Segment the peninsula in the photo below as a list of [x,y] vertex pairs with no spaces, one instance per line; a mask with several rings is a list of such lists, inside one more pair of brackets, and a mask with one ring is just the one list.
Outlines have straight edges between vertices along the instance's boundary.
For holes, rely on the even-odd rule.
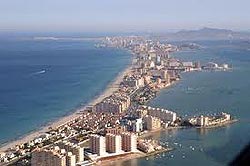
[[[119,37],[107,37],[96,47],[113,47],[130,51],[133,57],[132,65],[128,66],[113,82],[105,92],[87,106],[77,111],[73,114],[45,127],[40,131],[28,136],[23,139],[13,142],[1,148],[0,159],[2,165],[9,165],[17,163],[21,165],[54,165],[69,165],[71,166],[96,164],[101,166],[110,161],[117,160],[122,160],[152,155],[173,149],[170,147],[161,145],[157,140],[149,140],[139,136],[146,132],[152,132],[163,128],[194,127],[208,127],[224,125],[234,121],[230,114],[225,113],[215,116],[210,116],[202,115],[198,117],[193,117],[189,119],[183,119],[174,111],[161,108],[154,108],[146,106],[147,102],[156,96],[158,91],[162,89],[170,86],[180,79],[182,72],[200,71],[209,67],[202,67],[199,62],[186,62],[170,57],[171,53],[177,51],[179,47],[166,43],[162,43],[139,36]],[[228,68],[228,64],[223,64],[223,71]],[[211,62],[208,66],[211,67]]]

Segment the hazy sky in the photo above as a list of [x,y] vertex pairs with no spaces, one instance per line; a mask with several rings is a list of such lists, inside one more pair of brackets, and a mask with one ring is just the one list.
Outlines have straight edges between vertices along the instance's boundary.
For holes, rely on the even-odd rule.
[[189,29],[205,27],[229,28],[239,30],[250,30],[250,0],[0,0],[0,30],[18,30],[49,31],[135,31],[161,31],[175,29]]

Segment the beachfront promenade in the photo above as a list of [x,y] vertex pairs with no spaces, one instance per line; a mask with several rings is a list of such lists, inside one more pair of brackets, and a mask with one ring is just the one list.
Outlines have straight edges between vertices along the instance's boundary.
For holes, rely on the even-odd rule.
[[[100,163],[114,159],[125,158],[124,156],[129,155],[128,159],[134,156],[144,156],[148,153],[152,153],[166,149],[172,149],[169,147],[161,147],[158,142],[151,140],[147,140],[137,137],[146,131],[154,131],[165,128],[185,126],[194,127],[209,127],[224,124],[232,120],[231,116],[225,113],[215,116],[209,116],[203,115],[196,118],[185,119],[181,119],[175,111],[159,108],[153,108],[146,106],[147,102],[154,98],[161,89],[169,87],[181,78],[181,72],[201,71],[202,67],[199,62],[185,62],[170,57],[171,53],[177,51],[177,47],[170,44],[163,44],[158,41],[154,41],[137,36],[131,36],[127,37],[107,37],[96,47],[113,47],[130,51],[133,57],[133,63],[124,70],[103,93],[86,107],[80,109],[73,114],[45,127],[41,130],[19,140],[10,143],[2,147],[0,157],[1,163],[8,164],[17,162],[22,163],[30,163],[33,165],[44,165],[43,161],[46,161],[46,165],[53,165],[55,161],[62,164],[71,163],[71,165],[85,165],[91,163]],[[44,156],[48,156],[45,160]]]

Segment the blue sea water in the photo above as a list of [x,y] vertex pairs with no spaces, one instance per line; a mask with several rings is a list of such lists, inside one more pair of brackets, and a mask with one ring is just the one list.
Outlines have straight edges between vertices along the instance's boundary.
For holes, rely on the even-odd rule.
[[203,130],[193,129],[169,130],[156,133],[150,137],[158,140],[162,142],[168,142],[170,146],[174,148],[173,151],[159,155],[138,159],[122,162],[115,162],[111,165],[120,166],[136,165],[141,166],[152,166],[156,165],[163,166],[168,165],[172,166],[187,165],[218,166],[225,166],[237,155],[246,144],[250,143],[250,54],[250,45],[241,41],[201,41],[197,43],[200,44],[205,48],[193,51],[182,51],[171,55],[180,59],[190,61],[200,61],[204,63],[211,61],[221,63],[228,63],[233,65],[233,70],[224,72],[194,72],[182,74],[182,79],[170,88],[161,91],[156,98],[149,103],[151,106],[167,108],[176,112],[182,117],[211,113],[217,113],[223,111],[228,112],[240,121],[224,127]]
[[[126,65],[130,63],[130,56],[127,52],[120,50],[108,48],[94,48],[95,41],[0,41],[0,143],[14,139],[40,127],[45,124],[69,113],[81,105],[85,105],[92,99],[103,91],[108,84]],[[224,72],[198,72],[186,73],[182,75],[182,79],[170,88],[161,91],[156,98],[149,103],[149,105],[166,108],[175,111],[181,116],[186,116],[198,115],[204,113],[216,113],[222,111],[229,112],[240,121],[237,123],[224,127],[214,129],[202,130],[193,129],[171,130],[155,133],[152,137],[163,142],[169,142],[170,146],[175,148],[173,151],[156,156],[150,156],[147,161],[146,158],[136,159],[124,162],[114,162],[110,165],[141,165],[145,166],[158,165],[193,165],[222,166],[227,165],[244,146],[250,142],[250,115],[249,111],[250,105],[250,46],[246,43],[239,41],[204,41],[198,43],[205,47],[201,49],[193,51],[182,51],[171,55],[183,60],[207,62],[212,61],[220,63],[229,63],[233,65],[233,70]]]
[[121,50],[109,48],[94,48],[95,41],[64,41],[60,40],[56,41],[12,40],[1,40],[0,43],[0,144],[10,141],[39,128],[44,125],[70,113],[80,106],[85,105],[104,90],[108,85],[131,61],[131,57],[128,52]]

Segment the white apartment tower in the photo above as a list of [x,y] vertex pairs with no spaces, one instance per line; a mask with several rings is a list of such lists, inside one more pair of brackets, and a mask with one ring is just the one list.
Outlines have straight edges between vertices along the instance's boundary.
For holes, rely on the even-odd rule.
[[106,144],[105,137],[97,135],[91,135],[90,138],[90,146],[91,152],[97,154],[98,156],[102,156],[106,154]]
[[106,136],[106,148],[107,152],[113,153],[117,153],[121,152],[122,142],[121,137],[120,135],[108,134]]
[[131,133],[123,133],[121,134],[122,140],[122,150],[123,150],[127,152],[136,151],[137,147],[137,136],[135,134]]

